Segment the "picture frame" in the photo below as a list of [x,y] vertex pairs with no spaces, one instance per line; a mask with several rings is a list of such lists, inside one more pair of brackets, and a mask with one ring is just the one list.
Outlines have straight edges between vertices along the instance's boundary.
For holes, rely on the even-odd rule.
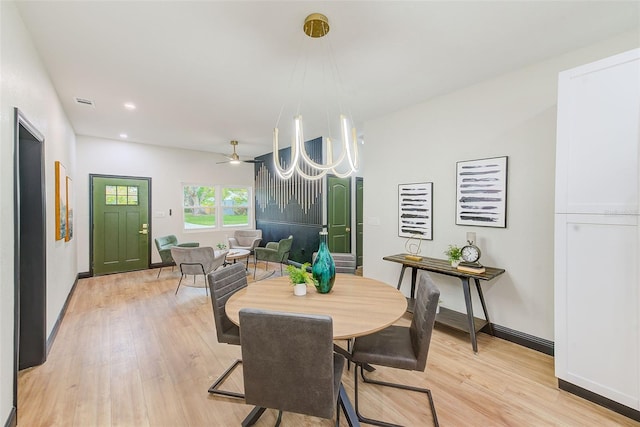
[[66,228],[65,241],[70,241],[73,236],[73,181],[68,175],[66,178]]
[[508,156],[456,162],[456,225],[465,225],[502,228],[507,228],[507,174]]
[[55,161],[55,240],[65,240],[67,229],[66,225],[67,215],[67,207],[66,209],[67,199],[66,168],[60,161]]
[[398,184],[398,233],[399,237],[415,238],[423,240],[433,240],[433,182],[424,182],[420,183]]

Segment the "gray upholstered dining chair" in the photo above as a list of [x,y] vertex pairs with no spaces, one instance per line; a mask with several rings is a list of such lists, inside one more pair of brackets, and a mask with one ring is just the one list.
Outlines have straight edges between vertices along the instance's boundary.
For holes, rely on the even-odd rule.
[[[223,251],[216,252],[212,247],[179,247],[175,246],[171,248],[171,254],[176,264],[179,268],[181,272],[181,276],[175,292],[176,295],[183,279],[187,275],[193,275],[195,284],[195,276],[199,275],[203,275],[205,280],[207,275],[224,264],[227,252]],[[208,288],[205,283],[205,288],[208,295]]]
[[[356,257],[353,253],[336,253],[332,252],[331,254],[335,264],[335,269],[336,273],[355,274],[357,266]],[[312,254],[312,259],[314,262],[317,255],[317,251]]]
[[[225,308],[227,300],[235,293],[243,288],[247,287],[247,279],[245,269],[242,264],[233,264],[222,269],[213,272],[207,275],[213,309],[214,318],[218,342],[235,345],[240,345],[240,334],[239,327],[229,320],[226,314]],[[233,371],[243,361],[237,358],[228,369],[221,375],[216,380],[209,389],[209,393],[222,395],[230,397],[244,398],[244,394],[225,390],[220,390],[219,387]]]
[[336,427],[339,423],[340,390],[344,391],[341,381],[345,358],[333,352],[333,332],[332,319],[328,316],[278,312],[246,308],[239,311],[245,394],[245,403],[257,405],[243,421],[242,426],[253,425],[267,408],[279,410],[276,426],[280,423],[283,411],[291,412],[325,418],[332,418],[336,413]]
[[367,364],[378,365],[407,370],[420,371],[425,370],[440,292],[428,274],[423,273],[418,284],[413,318],[410,327],[404,327],[393,325],[373,334],[356,338],[352,350],[351,361],[356,364],[354,383],[355,393],[355,410],[359,420],[365,423],[383,426],[396,426],[392,424],[367,418],[361,415],[358,408],[358,367],[364,382],[419,392],[427,394],[435,426],[439,426],[431,390],[407,385],[373,380],[365,377],[362,365]]

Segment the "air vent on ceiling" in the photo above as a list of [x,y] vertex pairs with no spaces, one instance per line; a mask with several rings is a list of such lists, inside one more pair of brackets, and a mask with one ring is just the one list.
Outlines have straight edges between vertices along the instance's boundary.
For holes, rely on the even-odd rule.
[[95,105],[93,101],[85,98],[76,97],[74,98],[76,103],[82,105],[90,106],[95,108]]

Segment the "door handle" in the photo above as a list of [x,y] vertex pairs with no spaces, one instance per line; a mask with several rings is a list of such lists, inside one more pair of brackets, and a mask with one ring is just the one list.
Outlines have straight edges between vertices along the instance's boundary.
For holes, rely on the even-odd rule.
[[142,229],[144,230],[140,230],[139,233],[140,234],[146,235],[148,234],[148,230],[146,229]]
[[352,230],[348,227],[346,228],[345,229],[346,232],[350,232]]

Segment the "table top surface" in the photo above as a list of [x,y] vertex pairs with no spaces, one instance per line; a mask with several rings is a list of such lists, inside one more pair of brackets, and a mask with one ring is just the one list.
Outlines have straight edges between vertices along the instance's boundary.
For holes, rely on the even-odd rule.
[[241,249],[233,249],[229,250],[226,256],[226,259],[236,259],[245,257],[249,255],[250,251],[249,250]]
[[409,260],[405,256],[409,254],[397,254],[383,257],[383,260],[395,262],[403,264],[407,266],[451,276],[476,278],[482,280],[490,280],[504,273],[505,269],[485,266],[486,271],[483,273],[472,273],[459,270],[455,267],[451,266],[448,260],[424,257],[419,261]]
[[311,314],[323,314],[331,316],[333,320],[334,339],[344,339],[366,335],[382,329],[392,324],[405,313],[407,306],[406,299],[403,294],[390,285],[373,279],[347,274],[337,274],[335,283],[330,294],[319,294],[312,285],[307,285],[307,294],[303,296],[295,296],[291,285],[287,276],[261,281],[250,284],[230,297],[225,306],[226,314],[232,322],[239,324],[239,309],[249,307],[276,311]]

